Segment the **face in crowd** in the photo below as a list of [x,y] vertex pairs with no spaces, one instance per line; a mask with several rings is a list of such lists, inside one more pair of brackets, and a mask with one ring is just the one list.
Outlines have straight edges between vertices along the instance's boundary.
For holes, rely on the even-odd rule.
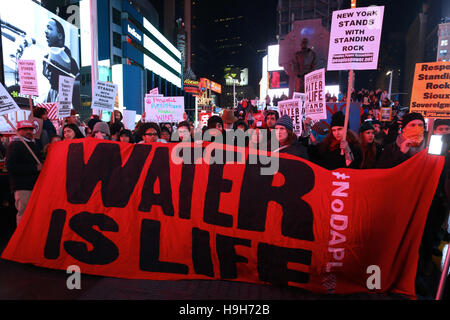
[[443,124],[445,125],[440,125],[435,128],[434,133],[436,135],[443,135],[450,134],[450,126]]
[[333,126],[331,130],[332,130],[333,137],[338,141],[342,141],[344,136],[344,127],[340,126]]
[[65,127],[63,131],[64,139],[67,140],[75,139],[76,134],[74,130],[69,127]]
[[33,128],[21,128],[23,129],[19,129],[18,132],[21,136],[29,140],[32,140],[33,138]]
[[281,125],[276,125],[275,128],[275,134],[277,139],[280,143],[281,144],[285,142],[288,138],[288,133],[287,128]]
[[190,138],[190,128],[184,127],[186,126],[182,126],[178,128],[178,134],[181,141],[188,141]]
[[167,130],[161,130],[161,139],[163,139],[168,142],[170,141],[170,132]]
[[271,129],[275,128],[276,120],[277,122],[275,114],[269,114],[268,116],[267,114],[266,121],[267,127]]
[[130,141],[130,137],[128,135],[124,134],[122,134],[119,138],[121,143],[122,142],[129,143]]
[[143,139],[145,143],[150,143],[157,142],[158,137],[158,133],[157,133],[156,129],[152,128],[148,128],[143,135]]
[[370,129],[371,130],[367,130],[362,133],[363,141],[365,144],[369,144],[373,143],[375,136],[375,131]]

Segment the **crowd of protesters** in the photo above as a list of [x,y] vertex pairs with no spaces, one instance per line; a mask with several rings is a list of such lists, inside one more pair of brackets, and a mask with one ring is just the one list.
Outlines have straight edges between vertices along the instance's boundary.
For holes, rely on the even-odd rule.
[[[286,115],[280,116],[276,110],[266,109],[262,111],[250,104],[244,106],[240,104],[236,111],[224,109],[222,116],[214,115],[209,118],[207,125],[202,128],[194,128],[193,122],[186,119],[178,123],[159,123],[145,121],[145,114],[132,130],[125,128],[121,114],[117,109],[110,122],[101,121],[98,115],[92,115],[87,123],[82,123],[74,112],[64,120],[59,130],[54,127],[44,108],[35,108],[34,116],[43,119],[43,129],[40,139],[33,138],[34,123],[27,121],[18,122],[18,133],[41,160],[45,161],[49,146],[61,140],[82,139],[86,137],[131,143],[174,143],[199,140],[216,142],[278,153],[287,153],[310,161],[329,170],[340,168],[364,169],[389,168],[399,165],[425,148],[427,141],[427,134],[450,134],[450,120],[436,120],[433,128],[426,130],[426,123],[421,114],[401,112],[382,92],[361,91],[352,93],[352,100],[360,102],[363,110],[358,132],[354,132],[349,127],[345,133],[345,115],[340,111],[333,114],[330,124],[304,119],[302,132],[298,137],[294,132],[294,126],[290,117]],[[17,211],[17,224],[19,223],[28,201],[42,166],[35,161],[22,142],[15,138],[7,144],[2,138],[0,156],[4,156]],[[420,252],[420,273],[429,275],[433,251],[444,237],[448,237],[445,224],[448,218],[448,171],[445,167],[428,216]],[[382,123],[373,111],[382,105],[393,106],[392,121]],[[239,144],[236,137],[238,132],[245,134],[244,144]],[[230,136],[230,132],[236,133]]]

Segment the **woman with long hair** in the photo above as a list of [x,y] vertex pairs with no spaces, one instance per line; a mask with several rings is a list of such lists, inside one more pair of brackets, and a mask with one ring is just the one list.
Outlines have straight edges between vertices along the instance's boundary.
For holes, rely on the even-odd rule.
[[68,140],[75,139],[84,138],[84,136],[77,125],[73,124],[66,124],[63,128],[63,133],[62,140]]
[[[276,153],[286,153],[300,157],[309,160],[308,153],[306,147],[301,144],[297,142],[297,135],[293,132],[294,129],[292,119],[288,115],[284,115],[278,119],[275,126],[275,135],[278,142],[278,147],[271,152]],[[275,146],[272,146],[273,149]]]
[[359,167],[361,169],[368,169],[375,168],[375,165],[381,153],[382,149],[381,145],[375,142],[375,129],[372,124],[372,121],[365,121],[360,127],[359,132],[360,146],[362,157],[361,163]]
[[329,170],[334,170],[340,168],[358,168],[361,161],[361,152],[358,143],[357,137],[351,130],[347,130],[346,137],[344,141],[344,131],[345,115],[340,111],[333,114],[330,126],[331,130],[322,142],[317,145],[311,145],[309,148],[309,153],[311,161]]

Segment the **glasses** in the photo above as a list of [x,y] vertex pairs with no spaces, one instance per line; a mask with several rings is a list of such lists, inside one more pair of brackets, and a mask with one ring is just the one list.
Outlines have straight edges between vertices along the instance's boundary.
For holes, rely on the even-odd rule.
[[158,134],[156,133],[146,133],[142,135],[146,136],[158,136]]

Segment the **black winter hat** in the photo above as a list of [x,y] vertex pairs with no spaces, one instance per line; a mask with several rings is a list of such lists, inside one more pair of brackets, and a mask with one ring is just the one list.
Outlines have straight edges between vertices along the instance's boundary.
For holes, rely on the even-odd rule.
[[424,124],[425,126],[425,121],[423,117],[420,113],[416,113],[414,112],[412,113],[408,113],[403,116],[402,121],[402,127],[405,128],[410,121],[417,120],[421,120]]
[[278,119],[276,123],[276,125],[280,125],[285,127],[287,129],[291,131],[293,131],[293,122],[291,118],[287,115],[284,115]]
[[344,127],[345,119],[345,115],[341,112],[343,111],[338,111],[332,115],[330,127],[339,126]]
[[366,121],[362,123],[359,129],[360,134],[361,133],[364,132],[368,130],[375,130],[372,124],[372,121]]

